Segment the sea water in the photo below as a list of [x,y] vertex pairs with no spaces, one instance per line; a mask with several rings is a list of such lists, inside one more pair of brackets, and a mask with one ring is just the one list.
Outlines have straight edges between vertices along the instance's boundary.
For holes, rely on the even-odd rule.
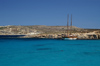
[[0,66],[100,66],[100,40],[63,40],[47,39],[0,39]]

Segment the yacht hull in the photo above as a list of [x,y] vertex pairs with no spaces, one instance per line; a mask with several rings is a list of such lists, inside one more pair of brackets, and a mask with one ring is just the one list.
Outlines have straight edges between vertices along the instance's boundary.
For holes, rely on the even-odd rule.
[[77,40],[77,38],[62,38],[65,40]]

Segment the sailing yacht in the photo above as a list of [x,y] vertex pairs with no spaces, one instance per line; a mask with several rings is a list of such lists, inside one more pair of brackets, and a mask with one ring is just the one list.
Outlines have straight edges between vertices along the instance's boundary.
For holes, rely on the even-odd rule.
[[[77,36],[73,35],[72,34],[72,14],[71,17],[71,26],[69,27],[69,15],[67,15],[67,35],[64,35],[62,38],[65,40],[76,40],[77,38]],[[70,35],[69,33],[69,29],[70,27]]]

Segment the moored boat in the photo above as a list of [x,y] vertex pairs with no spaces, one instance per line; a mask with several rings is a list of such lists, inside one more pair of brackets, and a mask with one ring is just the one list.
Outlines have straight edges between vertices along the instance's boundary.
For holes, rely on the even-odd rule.
[[66,40],[76,40],[77,38],[77,36],[64,36],[63,39]]
[[77,36],[73,35],[72,34],[72,14],[71,17],[71,21],[70,32],[70,36],[69,33],[69,24],[68,26],[69,22],[69,14],[67,17],[67,35],[63,36],[62,39],[67,40],[76,40],[77,38]]

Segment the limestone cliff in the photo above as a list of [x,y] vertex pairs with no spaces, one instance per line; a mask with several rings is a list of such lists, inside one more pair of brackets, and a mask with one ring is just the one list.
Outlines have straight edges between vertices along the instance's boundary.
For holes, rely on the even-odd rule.
[[[67,31],[67,27],[65,26],[52,26],[38,25],[35,25],[31,26],[1,26],[0,29],[0,35],[27,35],[21,38],[62,38],[63,35],[66,35]],[[79,38],[77,39],[100,39],[100,29],[84,29],[73,26],[72,25],[72,29],[71,32],[69,29],[69,33],[70,35],[70,31],[73,35],[75,35]]]

